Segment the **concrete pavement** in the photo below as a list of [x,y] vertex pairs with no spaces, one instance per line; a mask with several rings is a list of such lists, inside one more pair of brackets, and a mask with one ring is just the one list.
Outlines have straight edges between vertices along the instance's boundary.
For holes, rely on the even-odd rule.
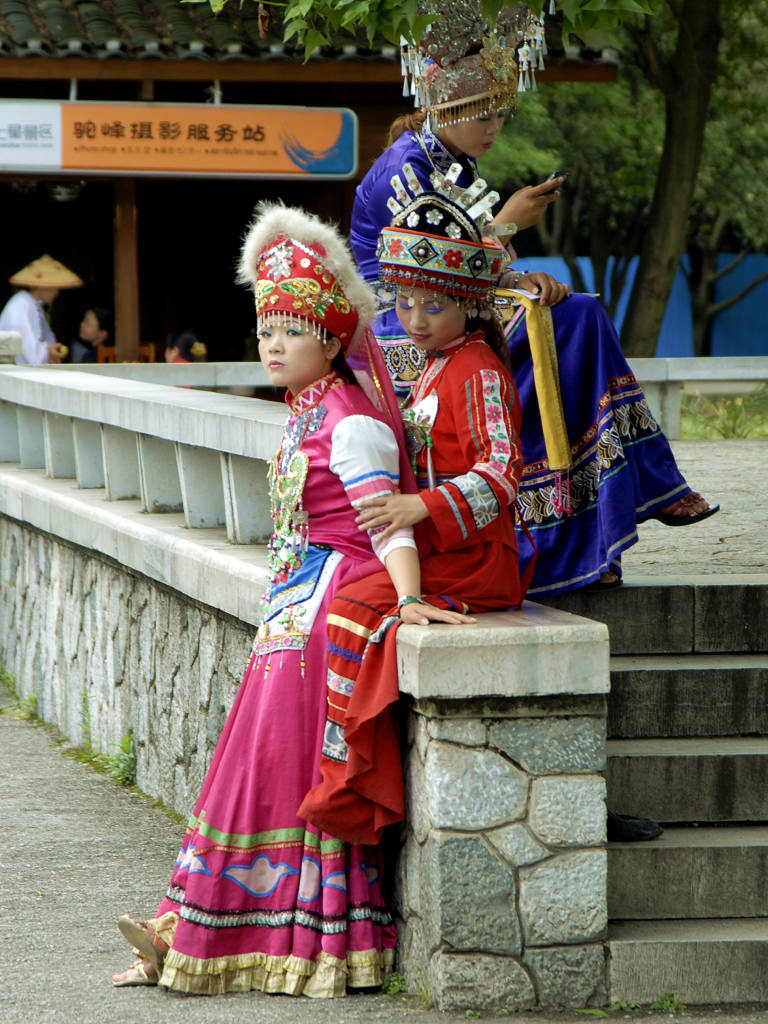
[[[207,998],[173,996],[153,988],[114,990],[109,976],[130,963],[130,951],[115,926],[117,914],[128,911],[143,916],[154,910],[167,882],[183,828],[157,808],[65,755],[45,731],[11,714],[9,697],[0,687],[0,701],[7,709],[0,717],[0,836],[0,1024],[187,1024],[188,1020],[217,1024],[324,1024],[335,1021],[432,1024],[466,1021],[466,1016],[445,1015],[422,1009],[418,995],[406,1002],[380,994],[351,996],[342,1001],[316,1001],[249,993]],[[722,442],[676,442],[673,447],[691,484],[724,508],[717,516],[688,529],[669,529],[654,523],[641,527],[641,542],[625,556],[626,579],[718,573],[768,573],[766,514],[768,507],[768,441]],[[673,1015],[677,1021],[734,1024],[768,1024],[768,1008],[710,1007]],[[586,1018],[571,1011],[559,1013],[523,1013],[509,1015],[518,1024],[557,1024]],[[609,1017],[629,1024],[671,1018],[670,1013],[614,1012]]]
[[675,441],[671,444],[680,468],[690,485],[713,504],[719,503],[722,509],[709,519],[689,527],[669,528],[654,521],[639,526],[639,542],[622,557],[626,584],[638,577],[724,573],[739,574],[768,573],[768,439],[717,441]]

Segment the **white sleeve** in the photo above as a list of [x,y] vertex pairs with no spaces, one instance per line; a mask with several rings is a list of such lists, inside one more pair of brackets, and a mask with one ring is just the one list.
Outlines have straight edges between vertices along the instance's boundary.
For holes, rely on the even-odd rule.
[[[332,431],[330,468],[340,479],[354,509],[372,498],[393,494],[399,483],[399,449],[393,432],[387,425],[369,416],[357,414],[344,417]],[[391,551],[399,547],[416,547],[412,529],[408,527],[396,531],[384,541],[376,540],[381,530],[371,532],[371,542],[375,554],[382,562]]]
[[[16,331],[22,336],[22,353],[17,360],[17,364],[40,365],[48,362],[47,344],[54,342],[55,338],[47,325],[43,326],[43,315],[35,300],[25,291],[13,297],[3,314],[2,329]],[[45,333],[50,334],[50,341],[45,340]]]

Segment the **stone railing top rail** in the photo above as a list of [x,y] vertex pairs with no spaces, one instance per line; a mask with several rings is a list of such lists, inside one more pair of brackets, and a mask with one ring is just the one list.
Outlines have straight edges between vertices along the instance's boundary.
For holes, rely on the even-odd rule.
[[63,364],[45,368],[59,372],[85,372],[108,378],[118,378],[163,384],[180,384],[187,387],[222,388],[237,386],[269,386],[270,382],[266,371],[260,362],[243,361],[237,362],[142,363],[93,363]]
[[[169,364],[136,364],[128,367],[118,366],[119,370],[141,371],[145,365],[153,369],[152,379],[127,379],[126,373],[101,372],[108,367],[99,367],[97,372],[84,372],[76,368],[46,367],[0,366],[0,400],[50,413],[111,426],[165,440],[253,458],[268,459],[279,446],[287,411],[282,404],[227,394],[193,390],[187,385],[215,386],[215,364],[187,365],[183,378],[166,372],[161,384],[159,371],[174,371],[183,367]],[[172,379],[182,387],[170,385]]]
[[707,357],[631,358],[629,362],[638,380],[642,382],[654,382],[671,381],[675,382],[714,381],[741,381],[768,380],[768,356],[727,356],[725,357]]
[[52,367],[0,367],[0,462],[19,463],[23,469],[42,469],[50,479],[75,479],[78,489],[104,489],[107,502],[139,498],[145,513],[183,513],[185,529],[225,527],[231,544],[264,544],[271,534],[267,473],[268,462],[279,447],[287,412],[283,403],[102,374],[60,370]]

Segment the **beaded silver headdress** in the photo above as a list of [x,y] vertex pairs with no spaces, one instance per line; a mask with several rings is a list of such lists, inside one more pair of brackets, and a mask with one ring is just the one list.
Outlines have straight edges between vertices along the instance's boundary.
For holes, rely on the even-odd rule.
[[505,6],[492,27],[484,20],[480,0],[420,0],[420,13],[436,16],[416,47],[403,40],[401,48],[401,69],[405,81],[404,95],[413,94],[415,104],[427,114],[427,127],[434,131],[453,124],[473,120],[493,112],[515,112],[517,92],[536,88],[535,71],[544,67],[543,58],[546,52],[543,24],[524,3]]
[[391,225],[383,229],[379,238],[378,255],[381,286],[379,295],[383,305],[392,302],[394,289],[422,288],[466,300],[474,311],[487,312],[498,277],[510,260],[501,245],[483,238],[489,231],[493,205],[499,198],[497,192],[488,192],[484,179],[477,179],[467,189],[455,184],[462,169],[457,162],[444,174],[436,170],[431,176],[433,190],[423,189],[409,163],[402,168],[403,181],[399,174],[392,177],[392,185],[396,197],[389,199],[388,206],[393,218]]

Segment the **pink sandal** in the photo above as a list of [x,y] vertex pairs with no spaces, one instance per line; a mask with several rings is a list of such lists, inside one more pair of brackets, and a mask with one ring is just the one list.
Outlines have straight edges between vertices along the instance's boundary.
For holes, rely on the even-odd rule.
[[148,959],[143,960],[138,960],[130,967],[126,970],[113,976],[113,987],[121,987],[154,986],[158,985],[158,976],[154,966]]
[[130,914],[123,914],[118,919],[118,926],[122,934],[133,947],[150,963],[157,975],[161,973],[165,956],[169,949],[168,943],[161,939],[150,923],[134,919]]

